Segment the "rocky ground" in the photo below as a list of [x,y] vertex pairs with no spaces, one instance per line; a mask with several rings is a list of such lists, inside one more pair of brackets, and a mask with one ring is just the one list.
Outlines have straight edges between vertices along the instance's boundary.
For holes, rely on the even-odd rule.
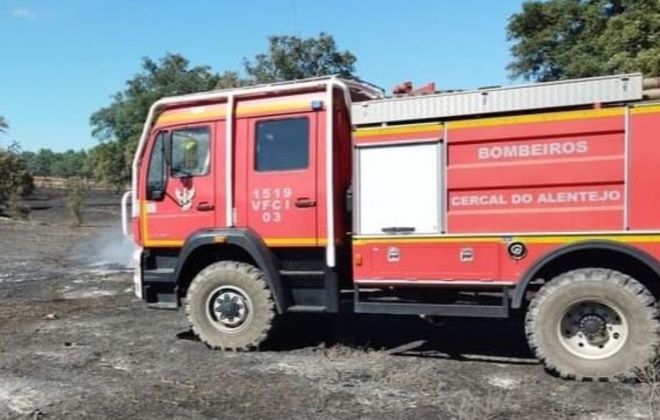
[[192,337],[183,312],[150,310],[134,297],[128,260],[131,248],[122,238],[119,227],[119,195],[91,191],[86,200],[83,227],[72,228],[62,193],[41,190],[28,204],[33,208],[29,221],[0,220],[0,418],[33,418],[332,419],[520,419],[608,419],[651,418],[660,402],[656,395],[658,384],[577,383],[552,377],[531,357],[518,321],[452,320],[437,328],[419,319],[379,316],[343,317],[301,316],[290,319],[287,327],[269,347],[258,352],[232,354],[209,350]]

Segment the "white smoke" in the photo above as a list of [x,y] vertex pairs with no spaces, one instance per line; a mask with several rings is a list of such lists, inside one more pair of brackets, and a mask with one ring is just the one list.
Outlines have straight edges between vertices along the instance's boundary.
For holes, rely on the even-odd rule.
[[132,268],[133,263],[132,256],[135,247],[132,241],[124,236],[122,232],[121,225],[105,228],[73,247],[71,258],[78,264],[90,267],[123,270]]

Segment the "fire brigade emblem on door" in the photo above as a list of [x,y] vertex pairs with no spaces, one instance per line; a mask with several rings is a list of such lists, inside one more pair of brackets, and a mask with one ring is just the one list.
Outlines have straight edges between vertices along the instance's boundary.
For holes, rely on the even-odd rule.
[[192,204],[192,200],[195,195],[195,189],[193,188],[188,189],[184,187],[181,191],[178,187],[175,191],[175,196],[178,204],[183,211],[187,211],[191,208]]

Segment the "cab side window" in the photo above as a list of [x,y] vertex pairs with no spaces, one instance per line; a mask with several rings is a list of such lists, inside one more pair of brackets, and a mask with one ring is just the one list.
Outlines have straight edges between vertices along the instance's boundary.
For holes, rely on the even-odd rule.
[[166,132],[160,132],[157,136],[153,146],[149,160],[149,163],[147,179],[147,194],[149,199],[154,193],[163,192],[165,185],[165,161],[164,157],[165,153],[164,144],[167,134]]
[[174,178],[178,177],[203,176],[208,174],[210,169],[210,138],[211,136],[209,127],[194,127],[172,131],[172,167],[171,174]]
[[266,121],[261,121],[256,124],[255,165],[255,170],[260,172],[267,171],[280,171],[306,169],[309,164],[309,121],[307,117],[302,118],[282,119]]

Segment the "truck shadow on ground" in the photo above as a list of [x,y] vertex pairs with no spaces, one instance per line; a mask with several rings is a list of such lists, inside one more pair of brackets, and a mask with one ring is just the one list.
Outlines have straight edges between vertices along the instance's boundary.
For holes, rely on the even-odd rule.
[[[366,315],[340,315],[294,314],[288,315],[270,340],[263,346],[261,350],[280,352],[325,349],[340,345],[360,351],[381,351],[398,356],[467,360],[513,364],[538,364],[526,342],[523,323],[519,320],[468,319],[456,318],[446,319],[439,325],[434,325],[418,317],[410,316]],[[178,339],[196,340],[191,330],[178,333]]]

